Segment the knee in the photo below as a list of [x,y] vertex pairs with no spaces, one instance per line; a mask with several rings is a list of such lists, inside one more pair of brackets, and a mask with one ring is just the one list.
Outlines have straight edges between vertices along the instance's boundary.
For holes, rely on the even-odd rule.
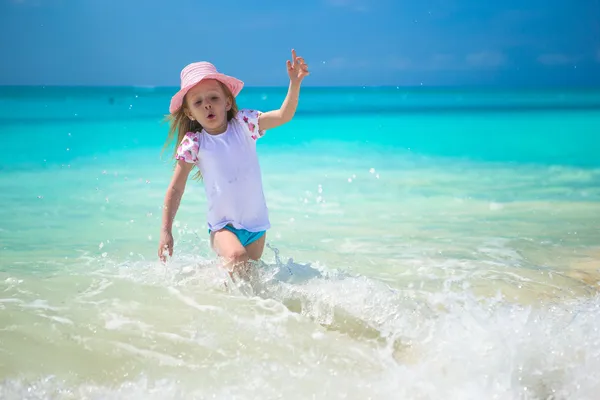
[[230,251],[223,255],[226,260],[230,263],[235,264],[243,263],[247,261],[248,261],[249,257],[247,251],[243,248],[239,249],[235,249]]

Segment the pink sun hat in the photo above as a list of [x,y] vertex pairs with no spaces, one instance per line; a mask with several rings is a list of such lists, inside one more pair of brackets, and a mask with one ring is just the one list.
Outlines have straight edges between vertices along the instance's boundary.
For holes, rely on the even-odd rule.
[[235,98],[242,89],[244,84],[241,80],[218,72],[215,66],[208,62],[197,62],[188,65],[182,70],[180,75],[181,81],[181,89],[172,97],[169,109],[170,113],[176,112],[182,105],[183,99],[187,92],[197,84],[203,80],[210,79],[214,79],[218,80],[227,86]]

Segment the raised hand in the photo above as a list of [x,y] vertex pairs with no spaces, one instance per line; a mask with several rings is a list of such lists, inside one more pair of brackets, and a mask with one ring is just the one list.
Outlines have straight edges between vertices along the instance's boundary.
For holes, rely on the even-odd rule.
[[287,60],[287,68],[288,74],[292,83],[300,83],[305,77],[309,75],[308,66],[302,57],[298,57],[294,49],[292,49],[292,61]]

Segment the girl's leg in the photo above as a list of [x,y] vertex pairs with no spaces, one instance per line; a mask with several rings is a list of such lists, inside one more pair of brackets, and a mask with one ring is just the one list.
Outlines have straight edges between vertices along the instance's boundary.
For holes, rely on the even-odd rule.
[[249,259],[257,261],[262,257],[263,252],[265,244],[266,236],[265,232],[261,237],[248,245],[246,249]]
[[219,257],[224,258],[229,264],[233,265],[243,263],[249,260],[259,260],[262,256],[264,249],[266,237],[266,232],[259,238],[245,247],[243,247],[236,235],[227,229],[221,229],[221,230],[211,233],[211,245]]
[[247,261],[252,260],[258,261],[261,257],[264,249],[266,233],[256,240],[245,247],[241,243],[236,235],[226,228],[211,233],[211,246],[217,254],[223,261],[223,265],[227,270],[231,278],[235,281],[233,274],[235,273],[245,280],[249,280],[252,273],[251,269],[252,265]]
[[240,266],[244,264],[249,258],[247,250],[242,245],[236,235],[232,232],[226,229],[222,229],[211,233],[211,245],[217,255],[223,259],[225,268],[231,273]]

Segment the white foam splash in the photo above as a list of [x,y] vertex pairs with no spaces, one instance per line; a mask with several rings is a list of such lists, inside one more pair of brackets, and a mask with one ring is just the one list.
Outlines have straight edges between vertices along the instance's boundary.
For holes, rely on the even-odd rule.
[[[180,246],[180,254],[165,266],[134,257],[125,261],[83,254],[80,272],[70,271],[76,285],[62,288],[68,300],[61,303],[41,295],[51,282],[39,287],[28,286],[26,292],[10,284],[3,306],[40,316],[55,324],[51,330],[41,329],[37,340],[46,344],[48,352],[58,343],[73,347],[71,352],[93,354],[99,366],[127,361],[128,375],[112,375],[108,381],[100,379],[100,369],[92,368],[73,382],[69,376],[76,364],[60,357],[30,380],[15,374],[6,375],[0,386],[0,398],[189,398],[193,397],[252,398],[275,396],[297,399],[317,397],[354,399],[375,398],[506,398],[543,399],[592,398],[600,387],[597,372],[600,368],[600,297],[593,295],[556,300],[541,298],[523,305],[498,292],[478,292],[478,285],[493,278],[505,285],[534,284],[534,277],[523,275],[527,270],[502,270],[523,260],[504,240],[490,240],[476,250],[496,264],[483,275],[463,260],[422,259],[404,267],[405,284],[391,286],[377,279],[319,265],[283,259],[278,249],[269,245],[275,261],[263,263],[253,281],[241,286],[224,286],[225,275],[214,262]],[[11,361],[26,342],[13,342],[9,348],[0,348]],[[17,320],[11,322],[15,333],[27,327]]]

